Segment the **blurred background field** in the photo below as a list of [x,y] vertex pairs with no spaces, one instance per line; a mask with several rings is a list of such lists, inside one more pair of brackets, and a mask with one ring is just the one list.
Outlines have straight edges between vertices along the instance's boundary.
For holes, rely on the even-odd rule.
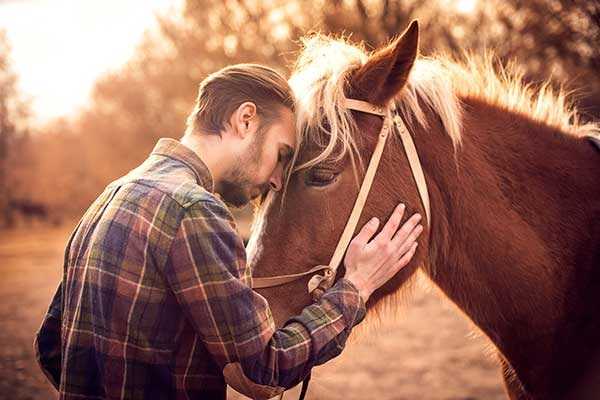
[[[108,183],[143,161],[159,137],[180,137],[194,101],[198,84],[206,75],[226,65],[239,62],[260,62],[289,73],[299,46],[299,37],[314,32],[344,35],[372,49],[400,33],[412,19],[420,20],[422,55],[444,52],[459,56],[465,51],[493,51],[499,63],[513,62],[524,71],[526,80],[535,87],[550,78],[550,86],[571,89],[584,118],[600,119],[600,2],[585,0],[145,0],[84,2],[65,0],[0,0],[0,315],[5,327],[0,332],[0,399],[52,398],[50,389],[32,359],[31,341],[60,276],[62,251],[73,222]],[[386,322],[374,338],[357,340],[341,358],[317,370],[311,390],[312,398],[451,399],[503,399],[499,373],[492,358],[484,355],[485,339],[469,339],[469,325],[446,300],[440,301],[436,293],[418,289],[397,322]],[[246,236],[252,212],[244,210],[237,213],[240,228]]]

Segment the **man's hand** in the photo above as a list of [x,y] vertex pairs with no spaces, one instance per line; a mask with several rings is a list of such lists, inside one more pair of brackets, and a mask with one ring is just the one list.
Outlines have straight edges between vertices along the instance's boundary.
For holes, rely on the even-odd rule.
[[379,225],[378,219],[374,218],[364,226],[350,244],[344,260],[346,271],[345,278],[351,281],[359,291],[362,298],[366,302],[373,292],[392,277],[412,259],[417,247],[416,240],[424,228],[418,223],[421,219],[420,214],[415,214],[405,222],[402,227],[398,229],[404,213],[405,206],[401,203],[396,208],[386,224],[381,231],[373,240],[369,241],[373,236]]

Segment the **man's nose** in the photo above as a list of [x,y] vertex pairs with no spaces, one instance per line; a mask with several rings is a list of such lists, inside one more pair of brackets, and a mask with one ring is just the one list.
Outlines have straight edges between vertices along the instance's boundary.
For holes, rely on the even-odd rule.
[[271,177],[269,182],[272,190],[277,191],[281,190],[283,184],[282,181],[283,180],[282,173],[282,167],[278,166]]

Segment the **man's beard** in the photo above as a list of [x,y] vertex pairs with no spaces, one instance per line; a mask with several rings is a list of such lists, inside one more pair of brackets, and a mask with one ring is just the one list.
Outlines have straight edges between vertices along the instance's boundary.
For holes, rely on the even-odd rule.
[[260,132],[257,136],[250,148],[248,152],[239,157],[235,164],[235,166],[221,181],[216,189],[222,199],[227,205],[239,208],[245,206],[252,200],[260,196],[269,190],[269,186],[268,182],[257,187],[252,181],[251,177],[256,176],[263,149],[261,137],[264,136],[264,132]]
[[258,188],[246,180],[235,180],[221,180],[218,191],[223,201],[228,205],[233,207],[240,208],[248,204],[249,202],[265,193],[269,189],[269,185],[264,185]]

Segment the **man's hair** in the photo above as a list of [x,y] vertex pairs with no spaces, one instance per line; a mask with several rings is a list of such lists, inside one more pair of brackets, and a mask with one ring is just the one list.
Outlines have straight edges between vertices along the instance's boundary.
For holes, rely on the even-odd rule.
[[256,64],[236,64],[224,68],[208,76],[201,82],[197,99],[194,109],[187,119],[187,133],[202,131],[218,134],[226,127],[233,112],[244,102],[253,102],[257,108],[257,113],[261,119],[261,128],[267,126],[279,117],[282,105],[293,111],[294,104],[292,91],[285,78],[276,71],[268,67]]

